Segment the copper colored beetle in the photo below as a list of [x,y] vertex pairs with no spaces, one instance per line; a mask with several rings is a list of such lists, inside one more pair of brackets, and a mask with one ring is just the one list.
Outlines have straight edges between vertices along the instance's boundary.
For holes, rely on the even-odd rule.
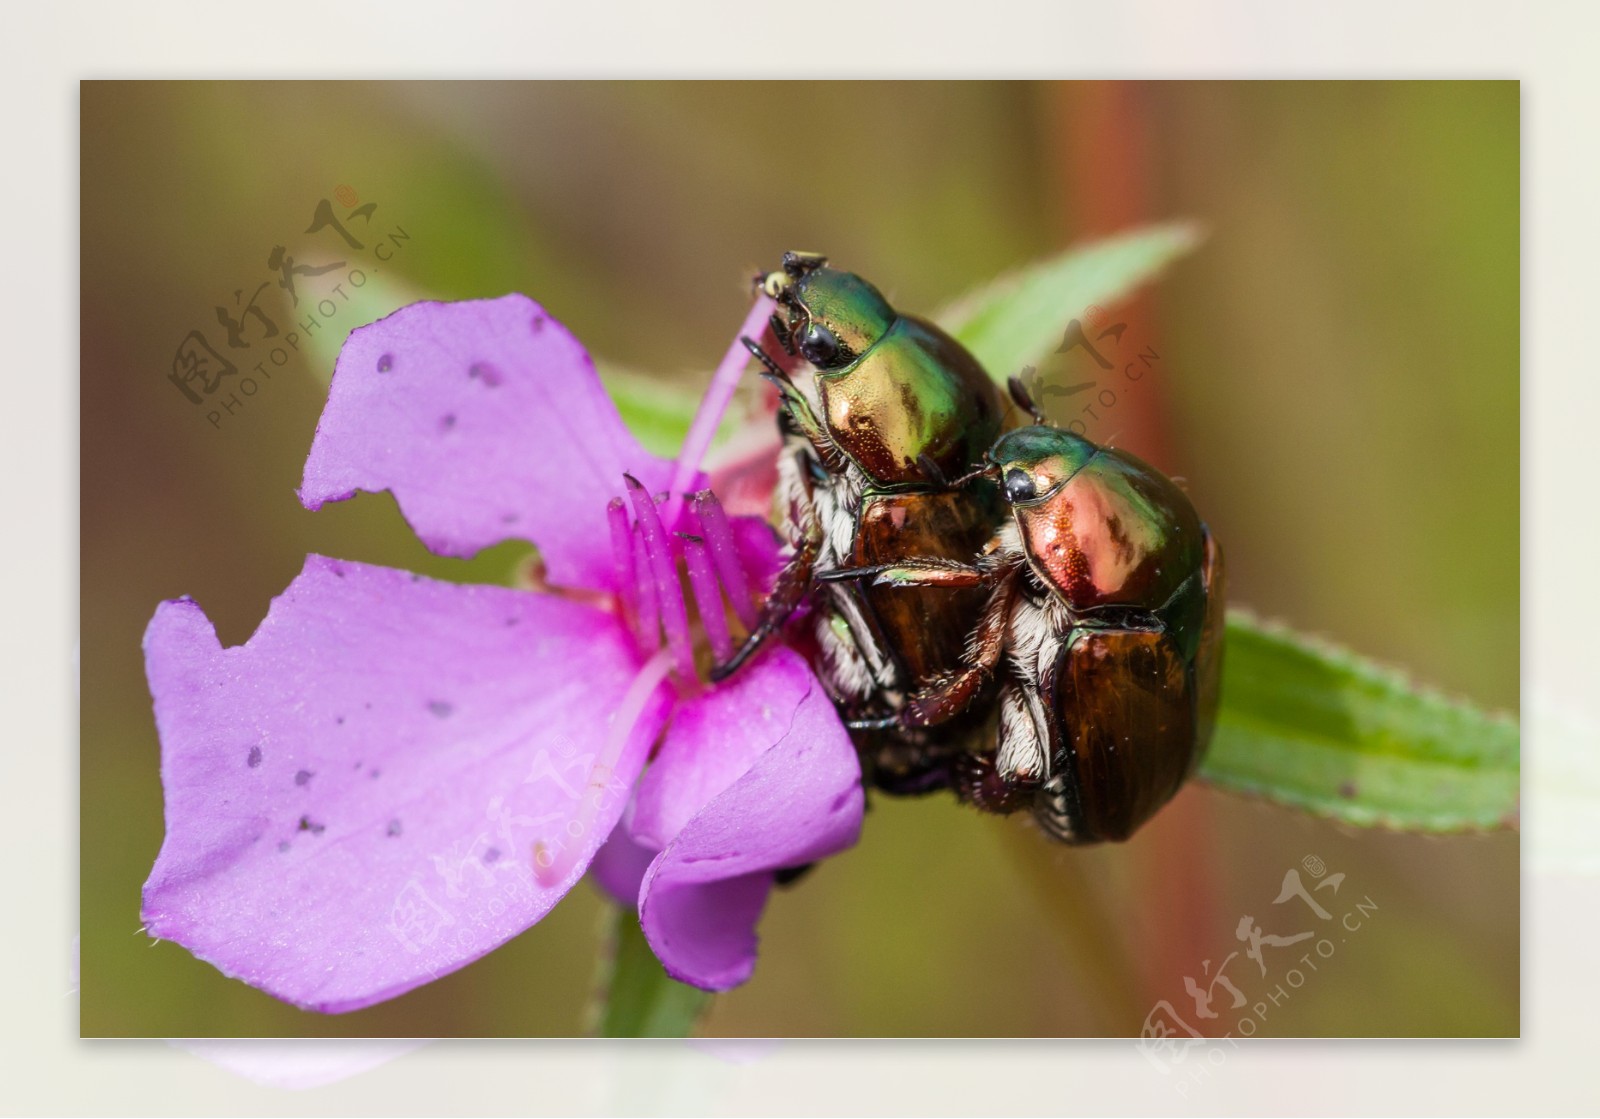
[[1036,422],[1002,434],[999,392],[973,357],[934,326],[898,313],[861,277],[830,269],[818,255],[790,253],[781,271],[757,279],[785,311],[772,322],[780,343],[816,368],[816,409],[779,364],[746,339],[784,395],[781,423],[788,446],[780,467],[793,553],[755,631],[718,675],[733,671],[804,602],[812,603],[816,667],[856,737],[869,779],[888,792],[909,793],[948,787],[978,808],[1003,813],[1029,808],[1050,835],[1073,844],[1125,839],[1172,797],[1202,758],[1215,717],[1222,655],[1224,580],[1221,550],[1181,489],[1137,457],[1048,424],[1015,377],[1010,394]]

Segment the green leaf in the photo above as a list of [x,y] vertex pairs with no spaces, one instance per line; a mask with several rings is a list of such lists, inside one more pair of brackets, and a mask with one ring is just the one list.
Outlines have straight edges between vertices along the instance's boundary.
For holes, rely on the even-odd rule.
[[[597,362],[597,369],[604,385],[616,404],[625,423],[648,452],[666,458],[676,457],[691,425],[701,399],[701,390],[680,384],[664,383],[644,373],[626,369],[613,364]],[[718,434],[723,434],[734,418],[735,410],[731,409]]]
[[678,982],[666,974],[644,937],[635,911],[630,908],[612,907],[607,955],[601,960],[601,980],[592,1014],[594,1022],[591,1032],[600,1037],[688,1037],[710,1003],[710,993]]
[[1415,687],[1401,675],[1335,647],[1231,611],[1228,617],[1221,701],[1214,740],[1199,774],[1217,786],[1254,794],[1351,824],[1436,832],[1514,826],[1518,813],[1520,778],[1520,735],[1516,722]]
[[1170,223],[1147,227],[1081,246],[996,280],[971,292],[933,317],[937,322],[971,350],[993,377],[1002,383],[1025,367],[1038,365],[1058,347],[1069,320],[1082,317],[1091,305],[1110,303],[1158,275],[1171,261],[1193,249],[1202,238],[1197,226],[1189,223]]

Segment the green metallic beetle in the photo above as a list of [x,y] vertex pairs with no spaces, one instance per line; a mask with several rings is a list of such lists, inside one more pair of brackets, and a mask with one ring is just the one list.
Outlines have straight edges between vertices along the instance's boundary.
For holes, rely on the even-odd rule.
[[[821,581],[828,572],[925,556],[968,559],[992,536],[1005,512],[998,486],[990,478],[965,476],[1002,431],[1000,391],[975,358],[937,326],[893,309],[876,288],[855,274],[832,269],[816,254],[786,253],[781,270],[756,278],[781,307],[770,325],[783,348],[814,367],[815,407],[779,362],[745,339],[783,396],[779,425],[785,436],[779,487],[793,552],[753,632],[729,661],[713,670],[715,680],[731,674],[782,627],[800,603],[810,601],[814,666],[847,721],[880,721],[928,682],[960,668],[968,636],[983,610],[984,593],[970,588],[866,586]],[[892,792],[944,786],[954,728],[862,726],[855,732],[869,779]],[[984,712],[974,709],[957,721],[980,722]]]
[[784,310],[770,324],[782,347],[815,368],[815,407],[776,360],[745,338],[782,394],[780,479],[793,551],[752,635],[714,677],[728,676],[780,628],[802,602],[811,601],[815,668],[853,730],[868,780],[890,793],[917,793],[948,787],[977,808],[1005,813],[1029,807],[1050,835],[1073,844],[1126,839],[1173,795],[1201,760],[1219,698],[1223,601],[1222,552],[1184,494],[1159,472],[1131,455],[1049,425],[1016,377],[1010,395],[1036,422],[1003,434],[999,392],[974,358],[936,327],[895,311],[872,285],[813,254],[791,253],[758,283]]
[[[983,809],[1005,813],[1029,807],[1049,835],[1071,844],[1124,840],[1171,798],[1199,763],[1209,742],[1219,696],[1224,616],[1224,574],[1221,550],[1187,498],[1168,478],[1132,455],[1047,424],[1035,411],[1036,425],[1004,434],[986,454],[986,472],[1000,479],[1011,516],[973,562],[928,558],[829,574],[828,578],[896,585],[982,588],[990,595],[961,670],[931,684],[884,722],[933,726],[949,721],[998,683],[1000,716],[989,747],[962,753],[951,765],[957,795]],[[1013,396],[1034,411],[1019,381],[1012,381]]]

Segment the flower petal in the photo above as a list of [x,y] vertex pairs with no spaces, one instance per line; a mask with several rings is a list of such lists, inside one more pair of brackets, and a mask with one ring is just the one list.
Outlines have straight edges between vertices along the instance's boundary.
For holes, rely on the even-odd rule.
[[750,583],[764,595],[769,592],[784,563],[785,551],[783,543],[771,525],[756,516],[736,516],[728,518],[738,555]]
[[590,874],[596,884],[618,905],[637,906],[644,877],[655,857],[659,852],[659,848],[641,845],[630,836],[625,823],[619,823],[612,834],[596,853],[590,867]]
[[632,812],[626,816],[623,828],[632,840],[657,854],[682,832],[691,819],[752,768],[758,760],[789,733],[799,709],[815,683],[808,668],[796,671],[775,646],[773,653],[700,695],[679,701],[658,749],[637,786]]
[[[495,587],[445,584],[398,571],[312,556],[246,644],[223,650],[204,612],[189,599],[162,604],[145,635],[147,667],[161,740],[168,834],[144,892],[143,916],[151,935],[178,942],[224,972],[300,1006],[330,1012],[355,1009],[405,992],[474,960],[540,919],[583,873],[594,851],[611,831],[670,705],[669,689],[654,689],[604,788],[594,761],[640,665],[631,641],[612,614],[556,597]],[[547,885],[534,873],[534,844],[559,839],[576,847],[570,871]]]
[[681,981],[717,991],[745,982],[755,965],[755,928],[777,869],[806,865],[855,844],[865,807],[856,751],[834,708],[802,658],[779,647],[732,681],[677,711],[658,756],[639,787],[633,834],[670,831],[680,820],[685,821],[648,870],[640,896],[641,923],[646,936],[668,973]]
[[463,557],[510,538],[527,539],[539,546],[551,583],[615,591],[618,583],[604,517],[608,500],[622,492],[622,474],[631,472],[653,493],[667,487],[674,465],[646,453],[626,427],[594,371],[591,357],[569,331],[526,296],[511,294],[495,300],[415,304],[351,333],[338,359],[329,396],[305,468],[300,498],[309,509],[365,491],[391,490],[407,520],[430,551]]

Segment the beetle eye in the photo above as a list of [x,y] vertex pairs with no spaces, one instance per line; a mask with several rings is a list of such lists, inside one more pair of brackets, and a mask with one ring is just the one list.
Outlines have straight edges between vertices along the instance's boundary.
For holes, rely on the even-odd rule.
[[1007,500],[1014,504],[1032,500],[1036,495],[1036,488],[1032,476],[1018,468],[1012,468],[1006,472],[1004,482]]
[[821,368],[825,368],[838,364],[841,348],[838,338],[827,327],[812,323],[805,331],[800,340],[799,347],[802,354],[809,362]]

